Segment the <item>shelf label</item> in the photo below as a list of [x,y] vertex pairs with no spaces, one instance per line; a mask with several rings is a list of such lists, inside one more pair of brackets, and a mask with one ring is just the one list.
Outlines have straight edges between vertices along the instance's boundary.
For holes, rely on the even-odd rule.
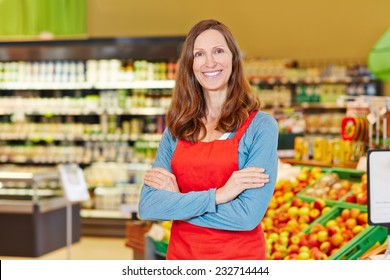
[[367,172],[367,157],[363,156],[361,156],[358,162],[356,169],[364,172]]
[[71,202],[80,202],[85,201],[90,199],[89,193],[87,187],[82,169],[78,165],[74,164],[65,164],[59,166],[60,177],[62,183],[62,187],[64,191],[66,199]]

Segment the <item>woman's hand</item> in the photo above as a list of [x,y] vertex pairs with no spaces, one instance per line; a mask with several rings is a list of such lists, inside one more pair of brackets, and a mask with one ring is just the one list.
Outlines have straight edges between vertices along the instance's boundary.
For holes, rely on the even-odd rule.
[[176,179],[175,175],[163,168],[157,167],[155,167],[145,173],[144,178],[144,183],[150,186],[151,187],[158,189],[162,189],[173,192],[180,192]]
[[216,190],[216,204],[220,204],[228,202],[234,199],[242,192],[247,189],[263,187],[265,183],[269,182],[269,175],[263,173],[266,171],[262,168],[254,167],[248,167],[241,170],[233,172],[231,176],[224,186]]

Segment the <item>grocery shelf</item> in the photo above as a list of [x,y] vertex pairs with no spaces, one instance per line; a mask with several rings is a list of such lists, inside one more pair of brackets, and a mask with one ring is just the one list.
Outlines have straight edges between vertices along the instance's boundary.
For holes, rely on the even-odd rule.
[[4,42],[0,42],[0,60],[5,61],[33,61],[64,60],[64,55],[70,60],[105,59],[145,59],[164,60],[168,58],[177,58],[185,38],[184,36],[174,36],[166,37],[160,36],[158,37],[134,37],[94,38],[63,40],[40,40],[20,41],[22,40]]
[[84,209],[80,209],[81,225],[81,235],[104,236],[111,236],[124,237],[126,232],[126,223],[131,220],[131,217],[126,217],[122,215],[120,211],[110,210],[100,210]]
[[162,134],[155,133],[133,134],[128,135],[126,134],[90,134],[76,135],[72,134],[52,133],[36,133],[30,134],[2,133],[0,136],[0,140],[31,140],[38,141],[36,140],[51,141],[97,141],[101,142],[103,141],[107,142],[114,141],[134,141],[138,140],[155,141],[160,141]]
[[101,218],[120,219],[127,219],[130,217],[126,217],[120,212],[122,211],[114,210],[110,210],[90,209],[81,209],[80,212],[80,216],[83,218]]
[[293,158],[282,158],[281,160],[286,163],[294,164],[299,165],[306,165],[324,167],[339,167],[350,168],[354,169],[357,167],[357,163],[346,163],[342,164],[326,163],[318,161],[312,160],[297,160]]
[[340,105],[336,103],[324,102],[318,103],[312,102],[305,102],[301,103],[298,103],[297,106],[299,106],[305,109],[346,109],[346,108],[345,104],[341,105]]
[[[70,115],[77,116],[100,115],[106,113],[110,115],[124,115],[143,116],[164,115],[168,110],[164,108],[150,107],[140,107],[138,108],[128,108],[130,109],[114,108],[106,109],[102,108],[88,109],[89,108],[83,109],[72,109],[50,108],[42,108],[38,110],[37,109],[31,110],[26,109],[26,110],[22,112],[26,115],[43,115],[41,116],[50,115]],[[0,110],[0,115],[9,115],[14,114],[14,110]]]
[[174,87],[175,85],[175,81],[173,80],[147,80],[143,81],[133,81],[123,82],[99,83],[93,84],[92,88],[101,89],[170,89]]
[[99,82],[95,83],[89,82],[76,82],[72,83],[64,82],[0,82],[0,90],[71,90],[94,89],[172,89],[175,85],[175,80],[146,80],[144,81],[136,81],[120,82],[122,81],[114,82]]
[[92,89],[93,87],[92,83],[84,82],[70,83],[66,82],[60,83],[62,82],[1,82],[0,85],[0,90],[71,90],[88,89]]
[[377,80],[371,77],[351,77],[347,76],[341,77],[295,77],[263,77],[250,77],[251,84],[259,84],[263,83],[268,84],[280,84],[284,85],[293,84],[293,85],[298,84],[322,84],[355,83],[364,83],[373,82]]

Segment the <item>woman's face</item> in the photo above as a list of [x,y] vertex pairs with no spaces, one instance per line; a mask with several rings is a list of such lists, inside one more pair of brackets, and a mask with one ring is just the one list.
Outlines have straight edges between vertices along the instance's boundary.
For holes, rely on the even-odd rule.
[[193,56],[194,56],[193,65],[193,70],[196,78],[203,88],[204,90],[211,91],[215,91],[226,90],[227,88],[229,78],[232,72],[232,54],[223,35],[218,30],[210,29],[201,33],[196,39],[194,43]]

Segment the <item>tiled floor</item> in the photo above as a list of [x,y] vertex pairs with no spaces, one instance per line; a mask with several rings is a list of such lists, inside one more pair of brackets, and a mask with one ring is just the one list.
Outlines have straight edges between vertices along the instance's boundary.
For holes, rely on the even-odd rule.
[[70,252],[70,259],[77,260],[129,260],[134,259],[133,250],[125,245],[125,238],[99,237],[87,237],[83,236],[78,243],[73,244],[70,251],[65,247],[36,258],[16,257],[4,256],[0,256],[0,260],[15,260],[22,259],[26,260],[31,259],[56,260],[67,260]]

